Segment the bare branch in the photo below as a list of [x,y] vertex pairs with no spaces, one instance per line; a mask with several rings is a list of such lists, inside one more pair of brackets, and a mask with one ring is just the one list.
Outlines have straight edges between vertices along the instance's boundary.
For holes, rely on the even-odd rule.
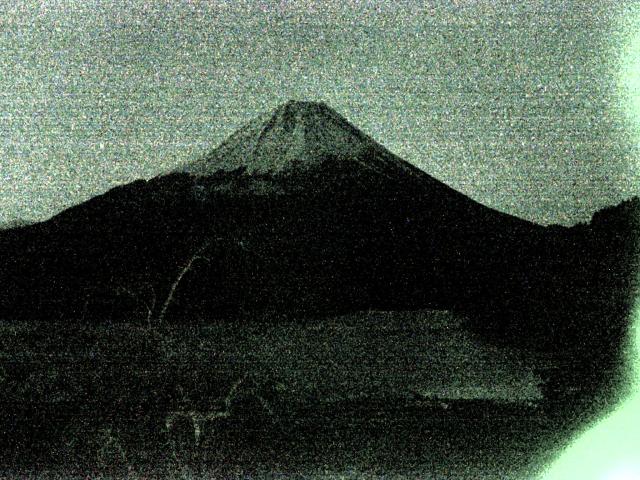
[[205,242],[191,257],[186,264],[180,271],[172,284],[161,310],[157,318],[158,322],[162,322],[166,314],[168,308],[173,300],[177,288],[183,278],[192,268],[195,263],[199,260],[209,261],[208,258],[201,255],[209,246],[209,242]]
[[248,376],[248,374],[246,374],[235,382],[231,387],[228,393],[222,400],[218,399],[217,404],[223,403],[224,408],[214,408],[208,411],[188,410],[179,410],[170,412],[165,419],[165,427],[169,433],[173,428],[176,421],[180,418],[184,418],[189,420],[193,429],[194,445],[197,447],[200,443],[201,438],[204,432],[204,429],[207,422],[228,418],[231,416],[231,406],[238,389]]
[[248,373],[245,373],[245,375],[235,382],[231,387],[228,393],[223,400],[226,410],[230,410],[233,401],[239,388],[246,379],[248,377]]

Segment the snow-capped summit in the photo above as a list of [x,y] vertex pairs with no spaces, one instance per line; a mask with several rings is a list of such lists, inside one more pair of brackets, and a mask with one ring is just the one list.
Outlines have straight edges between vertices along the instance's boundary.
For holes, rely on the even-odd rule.
[[198,175],[209,175],[221,170],[228,171],[244,168],[248,174],[259,173],[280,174],[290,172],[302,172],[313,169],[327,161],[347,161],[357,163],[369,170],[386,171],[391,163],[404,170],[414,171],[414,168],[394,155],[358,129],[342,116],[322,102],[298,101],[289,101],[270,112],[257,117],[230,136],[218,147],[200,159],[184,167],[182,171]]

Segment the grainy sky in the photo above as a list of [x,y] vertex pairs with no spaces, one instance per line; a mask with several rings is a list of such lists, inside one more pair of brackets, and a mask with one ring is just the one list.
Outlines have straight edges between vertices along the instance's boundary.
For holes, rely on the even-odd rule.
[[569,224],[588,219],[594,210],[640,192],[639,154],[640,128],[632,110],[640,106],[640,92],[631,96],[632,77],[640,74],[640,23],[635,1],[528,1],[436,0],[428,2],[285,1],[277,2],[117,1],[79,0],[31,2],[0,0],[0,222],[16,218],[44,218],[120,183],[157,175],[207,152],[254,115],[289,99],[323,100],[398,155],[482,203],[534,221]]

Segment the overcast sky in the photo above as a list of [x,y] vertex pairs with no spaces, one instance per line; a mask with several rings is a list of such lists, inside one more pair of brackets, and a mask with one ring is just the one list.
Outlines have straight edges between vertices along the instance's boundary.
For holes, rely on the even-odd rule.
[[99,1],[95,0],[26,2],[0,0],[0,219],[44,218],[120,183],[157,175],[205,153],[254,115],[289,99],[323,100],[392,151],[441,180],[486,205],[541,223],[571,223],[588,219],[594,210],[640,192],[638,166],[640,135],[632,109],[640,107],[640,94],[629,96],[629,72],[640,65],[633,35],[640,27],[630,1],[491,1],[471,0],[416,2],[297,1],[293,2]]

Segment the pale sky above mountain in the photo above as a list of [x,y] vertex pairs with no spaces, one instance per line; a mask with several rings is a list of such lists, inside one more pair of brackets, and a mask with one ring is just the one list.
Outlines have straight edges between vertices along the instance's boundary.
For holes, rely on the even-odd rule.
[[0,2],[0,222],[15,218],[44,218],[120,183],[163,173],[204,154],[252,117],[290,99],[323,100],[386,147],[441,180],[486,205],[541,223],[570,223],[587,220],[594,210],[640,193],[640,124],[633,109],[640,109],[640,40],[640,14],[637,2],[605,1],[493,1],[471,0],[415,2],[301,1],[294,2],[96,1]]

